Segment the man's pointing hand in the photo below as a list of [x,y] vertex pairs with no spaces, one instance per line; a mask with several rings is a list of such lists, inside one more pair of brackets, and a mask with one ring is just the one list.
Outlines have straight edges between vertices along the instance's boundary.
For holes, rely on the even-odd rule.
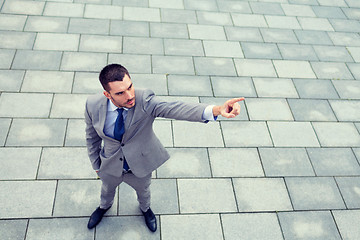
[[238,102],[243,101],[246,99],[242,97],[240,98],[234,98],[227,101],[221,106],[214,106],[213,111],[214,116],[218,116],[220,115],[226,118],[233,118],[240,114],[240,106]]

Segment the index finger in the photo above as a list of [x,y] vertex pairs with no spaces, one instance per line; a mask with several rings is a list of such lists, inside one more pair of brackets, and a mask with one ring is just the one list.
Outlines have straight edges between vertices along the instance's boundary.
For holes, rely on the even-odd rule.
[[231,104],[242,101],[246,100],[245,99],[244,97],[239,97],[241,98],[234,98],[229,100],[228,103]]

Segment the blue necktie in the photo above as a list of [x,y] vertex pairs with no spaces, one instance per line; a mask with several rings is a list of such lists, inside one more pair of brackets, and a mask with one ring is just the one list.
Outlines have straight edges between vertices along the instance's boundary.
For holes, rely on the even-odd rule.
[[[123,109],[118,108],[117,110],[118,114],[117,118],[115,122],[114,133],[114,138],[117,140],[121,141],[124,133],[125,132],[124,121],[122,113],[123,113]],[[124,157],[124,165],[123,167],[125,171],[128,171],[129,169],[129,167]]]

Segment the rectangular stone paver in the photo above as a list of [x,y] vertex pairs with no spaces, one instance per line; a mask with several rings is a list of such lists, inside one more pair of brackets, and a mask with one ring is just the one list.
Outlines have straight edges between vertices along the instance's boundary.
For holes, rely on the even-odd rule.
[[[169,76],[168,77],[168,82],[169,94],[172,95],[180,95],[201,96],[211,96],[213,95],[210,80],[210,78],[205,76],[187,76],[171,75]],[[191,88],[188,87],[191,86]]]
[[25,239],[26,230],[27,228],[28,220],[24,219],[20,220],[0,220],[0,235],[5,239],[12,239],[16,240],[18,239],[20,240]]
[[335,116],[333,111],[328,101],[324,100],[299,99],[288,99],[289,105],[296,121],[336,121],[337,119]]
[[[285,99],[269,99],[247,98],[246,100],[246,104],[250,120],[293,120],[293,117],[288,104]],[[266,109],[266,111],[263,110]]]
[[358,121],[360,118],[360,101],[352,100],[332,100],[331,99],[330,104],[333,109],[335,113],[335,114],[340,121]]
[[5,144],[5,143],[9,129],[11,123],[11,119],[9,118],[1,118],[0,121],[0,130],[1,128],[0,135],[0,146],[4,146]]
[[294,98],[298,98],[298,95],[293,82],[289,79],[285,78],[253,78],[253,83],[254,81],[255,88],[259,97],[278,97],[276,98],[283,97]]
[[234,59],[235,63],[237,72],[239,76],[243,76],[262,77],[277,77],[274,67],[271,61],[269,60],[265,60],[259,59],[261,60],[253,59]]
[[336,177],[335,179],[337,183],[345,203],[348,209],[360,208],[359,207],[360,203],[360,199],[359,188],[360,179],[358,176],[350,177],[352,176],[348,176],[346,177]]
[[356,226],[359,221],[360,223],[360,214],[359,210],[347,210],[343,211],[333,211],[333,215],[340,233],[343,239],[358,239],[360,236],[360,232],[358,228]]
[[14,69],[20,69],[41,70],[59,70],[61,58],[62,58],[62,52],[54,51],[42,51],[22,50],[18,50],[16,54],[15,55],[14,61],[12,67]]
[[204,57],[196,57],[194,58],[195,70],[198,75],[224,76],[237,76],[233,60],[231,59],[224,58]]
[[240,96],[247,97],[256,97],[256,93],[252,79],[249,77],[211,77],[211,81],[213,88],[214,96],[219,97],[236,97]]

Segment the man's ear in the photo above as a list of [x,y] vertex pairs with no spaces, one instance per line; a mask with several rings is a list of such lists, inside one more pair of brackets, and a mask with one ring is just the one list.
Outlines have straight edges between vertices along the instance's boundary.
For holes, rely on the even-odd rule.
[[111,99],[111,96],[109,92],[105,91],[102,93],[109,99]]

